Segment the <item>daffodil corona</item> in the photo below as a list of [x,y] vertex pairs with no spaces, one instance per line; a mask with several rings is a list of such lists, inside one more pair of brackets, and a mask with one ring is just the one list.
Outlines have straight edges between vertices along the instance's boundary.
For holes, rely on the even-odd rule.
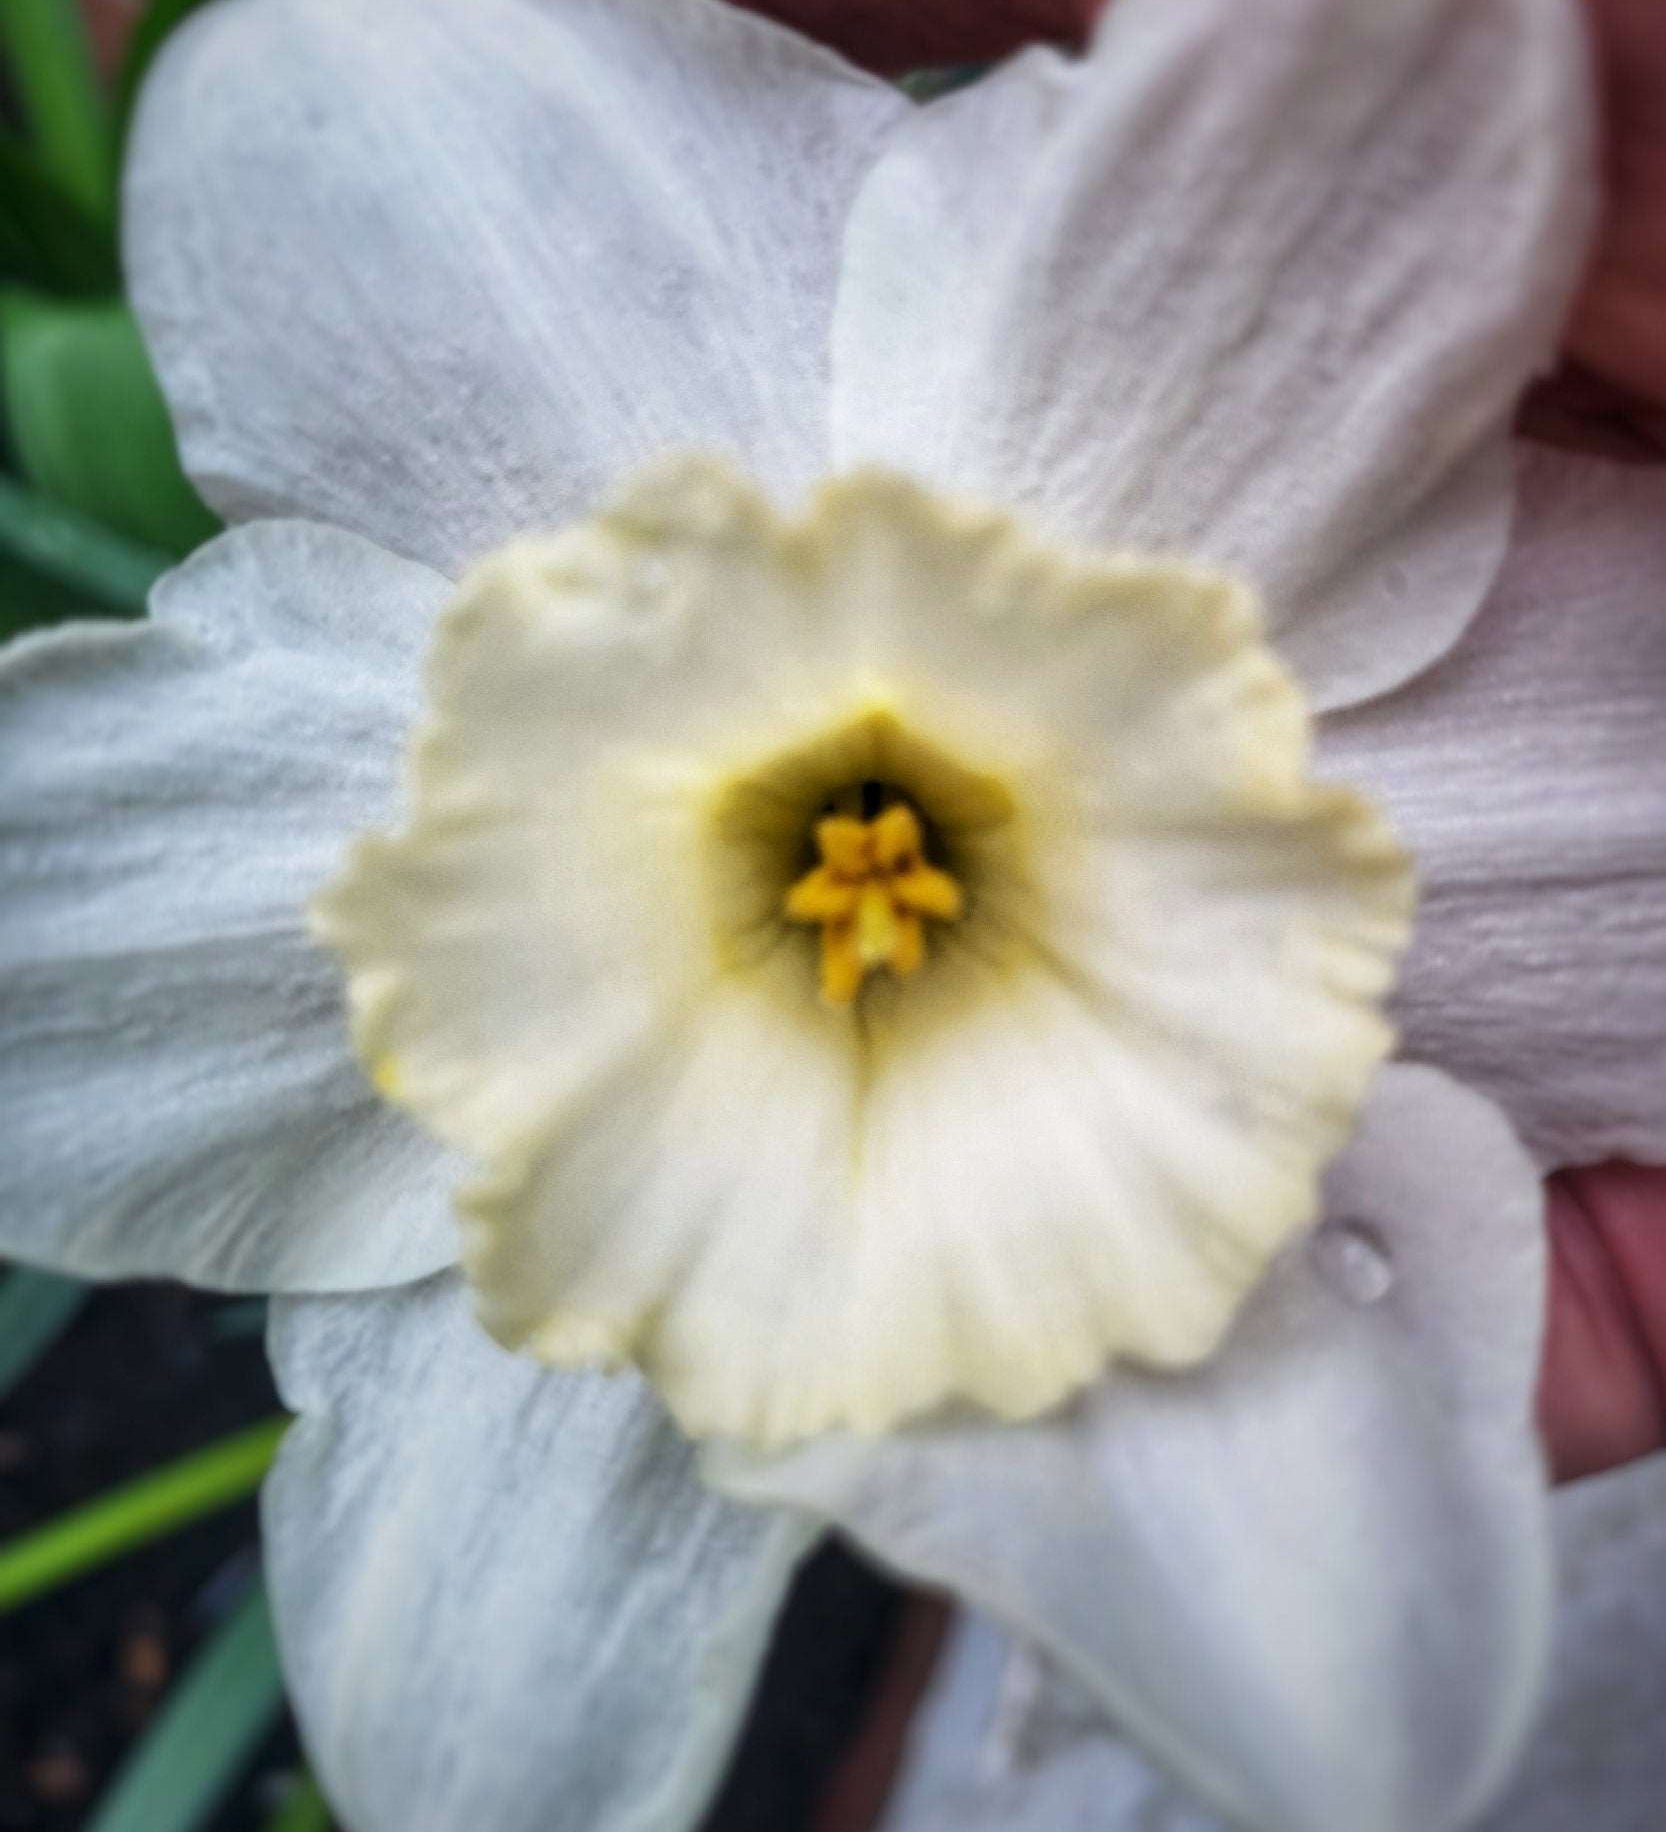
[[654,466],[588,522],[508,547],[475,567],[437,628],[406,831],[363,841],[313,917],[348,964],[355,1039],[375,1082],[484,1168],[460,1198],[482,1318],[500,1339],[556,1362],[638,1362],[688,1429],[777,1442],[836,1427],[875,1430],[956,1399],[1013,1418],[1053,1405],[1118,1355],[1178,1366],[1209,1354],[1272,1251],[1315,1216],[1317,1182],[1391,1037],[1380,1009],[1412,907],[1407,861],[1369,804],[1306,778],[1308,719],[1241,583],[1189,562],[1056,551],[1002,514],[949,503],[884,472],[834,480],[792,521],[715,460]]

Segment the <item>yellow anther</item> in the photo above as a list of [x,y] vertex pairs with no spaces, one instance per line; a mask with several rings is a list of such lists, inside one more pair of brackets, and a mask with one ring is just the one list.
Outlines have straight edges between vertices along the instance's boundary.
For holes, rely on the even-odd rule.
[[877,816],[868,826],[873,862],[883,871],[906,869],[918,862],[923,844],[923,835],[917,816],[906,803],[895,803]]
[[829,923],[850,922],[855,916],[861,892],[860,879],[836,877],[825,865],[812,870],[794,884],[786,895],[786,913],[793,920],[806,923]]
[[821,820],[816,826],[816,838],[822,861],[828,870],[839,877],[858,880],[865,876],[871,861],[871,836],[869,824],[854,817],[835,815]]
[[959,884],[950,874],[934,867],[920,864],[892,878],[891,889],[894,899],[905,909],[944,921],[954,921],[962,913],[963,899]]
[[816,823],[815,836],[821,862],[789,887],[782,906],[789,920],[822,927],[821,988],[824,1000],[833,1006],[853,1003],[867,974],[882,967],[904,977],[921,967],[925,954],[924,917],[950,922],[961,915],[964,900],[959,883],[948,873],[924,862],[924,837],[917,814],[899,801],[867,822],[848,815],[832,815]]

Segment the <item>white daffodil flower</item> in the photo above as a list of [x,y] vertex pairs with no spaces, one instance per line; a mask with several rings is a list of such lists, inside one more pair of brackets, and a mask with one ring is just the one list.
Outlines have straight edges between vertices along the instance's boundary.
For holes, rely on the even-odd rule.
[[847,1426],[874,1432],[956,1400],[1008,1419],[1035,1416],[1089,1383],[1113,1354],[1179,1367],[1209,1355],[1274,1250],[1315,1217],[1318,1173],[1341,1146],[1392,1033],[1379,1007],[1410,924],[1410,871],[1378,814],[1355,794],[1306,781],[1307,723],[1296,688],[1265,649],[1242,587],[1176,561],[1070,560],[996,515],[950,510],[899,477],[868,472],[822,488],[803,522],[786,522],[715,462],[665,465],[563,536],[518,542],[473,569],[434,631],[405,832],[366,839],[311,907],[315,931],[345,957],[358,1050],[376,1086],[486,1168],[459,1196],[481,1317],[498,1339],[557,1363],[640,1364],[686,1430],[775,1445]]
[[[804,40],[711,0],[222,0],[180,30],[148,85],[129,154],[128,277],[198,486],[233,527],[160,586],[149,624],[26,639],[0,669],[10,911],[0,946],[0,1246],[90,1275],[152,1273],[277,1294],[270,1347],[296,1423],[266,1491],[268,1560],[285,1660],[311,1751],[353,1832],[687,1832],[714,1787],[795,1560],[826,1524],[990,1613],[1235,1821],[1280,1832],[1438,1832],[1473,1817],[1507,1777],[1540,1690],[1550,1589],[1544,1476],[1530,1418],[1543,1292],[1539,1172],[1563,1161],[1665,1155],[1666,628],[1646,617],[1666,556],[1659,480],[1541,454],[1514,480],[1508,427],[1523,384],[1554,350],[1588,210],[1588,80],[1566,0],[1120,0],[1082,60],[1036,51],[923,110]],[[1371,1077],[1408,906],[1405,847],[1423,897],[1391,1015],[1404,1059]]]

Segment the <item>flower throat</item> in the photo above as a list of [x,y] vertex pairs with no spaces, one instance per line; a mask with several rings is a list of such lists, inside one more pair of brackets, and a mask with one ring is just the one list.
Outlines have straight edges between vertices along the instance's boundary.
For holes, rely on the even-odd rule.
[[926,861],[924,828],[916,810],[897,790],[869,778],[833,799],[833,810],[814,823],[813,836],[818,861],[789,887],[782,902],[788,920],[821,928],[821,995],[830,1006],[852,1005],[869,973],[883,968],[902,978],[917,972],[925,959],[926,921],[953,922],[965,906],[961,886],[951,874]]

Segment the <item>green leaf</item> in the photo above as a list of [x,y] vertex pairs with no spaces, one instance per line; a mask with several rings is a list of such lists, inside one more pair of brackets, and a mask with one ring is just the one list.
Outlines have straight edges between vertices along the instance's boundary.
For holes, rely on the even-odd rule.
[[60,622],[107,615],[107,608],[87,599],[72,588],[21,563],[5,552],[0,550],[0,644],[33,628],[47,627]]
[[219,1440],[206,1448],[147,1473],[0,1546],[0,1614],[10,1611],[83,1573],[252,1494],[270,1466],[289,1420],[282,1416]]
[[107,221],[113,216],[114,174],[107,116],[81,14],[75,0],[0,0],[0,43],[13,89],[20,100],[42,168],[94,218]]
[[133,30],[116,87],[114,112],[117,124],[118,144],[124,140],[140,86],[152,60],[169,34],[190,14],[198,9],[207,0],[152,0]]
[[166,1698],[162,1710],[108,1787],[84,1832],[194,1832],[210,1819],[276,1722],[285,1699],[265,1587],[257,1582],[248,1597],[200,1648]]
[[314,1779],[308,1774],[303,1774],[265,1825],[264,1832],[329,1832],[331,1818],[328,1804]]
[[5,1398],[72,1322],[89,1294],[89,1288],[77,1280],[33,1268],[16,1267],[0,1276],[0,1398]]
[[219,1304],[210,1319],[210,1328],[215,1338],[222,1341],[246,1339],[263,1336],[268,1322],[268,1303],[264,1297],[230,1298]]
[[0,281],[66,294],[113,293],[119,284],[119,263],[114,233],[109,223],[94,216],[48,174],[35,157],[11,139],[0,136]]
[[20,470],[39,488],[130,539],[182,555],[219,527],[181,472],[166,409],[132,314],[121,301],[63,301],[15,290],[0,297],[0,379],[8,428]]
[[913,101],[923,104],[968,86],[981,78],[991,68],[986,62],[921,69],[897,78],[897,86]]
[[0,475],[0,639],[30,628],[73,617],[143,614],[151,585],[172,563],[172,555],[128,541],[40,492],[31,491]]

